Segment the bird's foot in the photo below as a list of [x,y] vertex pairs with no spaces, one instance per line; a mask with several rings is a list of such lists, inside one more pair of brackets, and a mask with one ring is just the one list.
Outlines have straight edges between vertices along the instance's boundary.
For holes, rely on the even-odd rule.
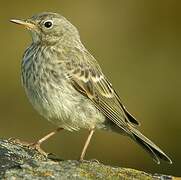
[[27,143],[27,147],[31,149],[33,149],[37,151],[41,154],[45,156],[45,158],[46,156],[47,158],[49,153],[47,153],[39,146],[42,145],[38,142],[33,142],[35,143]]
[[31,149],[33,149],[37,151],[41,154],[45,156],[46,157],[48,157],[48,153],[47,153],[40,147],[41,143],[37,142],[31,143],[24,141],[23,141],[19,139],[13,138],[9,138],[9,140],[15,143],[17,143],[21,145],[25,146]]
[[79,159],[80,162],[83,163],[88,163],[92,162],[93,164],[93,162],[97,163],[101,163],[96,159],[92,159],[88,160],[83,159]]

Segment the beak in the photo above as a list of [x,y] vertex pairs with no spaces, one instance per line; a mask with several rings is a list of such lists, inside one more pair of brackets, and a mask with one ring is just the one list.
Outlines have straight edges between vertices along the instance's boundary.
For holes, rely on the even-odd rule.
[[20,25],[24,26],[26,28],[32,30],[30,29],[35,29],[36,27],[34,24],[26,21],[21,20],[11,19],[10,22]]

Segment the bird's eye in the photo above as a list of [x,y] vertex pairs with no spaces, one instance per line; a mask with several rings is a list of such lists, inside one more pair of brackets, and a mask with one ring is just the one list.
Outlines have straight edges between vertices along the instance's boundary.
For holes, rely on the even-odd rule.
[[48,20],[44,22],[44,26],[47,28],[51,28],[53,25],[53,21],[49,20]]

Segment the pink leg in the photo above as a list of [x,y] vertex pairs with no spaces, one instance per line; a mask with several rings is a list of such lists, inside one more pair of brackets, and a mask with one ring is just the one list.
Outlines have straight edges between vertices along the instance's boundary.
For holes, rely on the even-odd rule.
[[57,133],[61,130],[63,130],[63,128],[57,128],[57,129],[52,132],[51,132],[43,137],[44,138],[39,139],[37,142],[28,144],[28,146],[35,149],[46,156],[48,154],[46,152],[41,149],[40,145],[48,139]]
[[85,160],[84,159],[84,157],[86,153],[88,146],[92,137],[95,130],[93,129],[91,130],[90,130],[89,134],[83,148],[81,153],[80,160],[81,161]]

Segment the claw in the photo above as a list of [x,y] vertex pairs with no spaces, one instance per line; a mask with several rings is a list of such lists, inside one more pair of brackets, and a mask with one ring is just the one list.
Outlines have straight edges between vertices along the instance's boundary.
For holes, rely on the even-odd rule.
[[35,150],[38,151],[38,152],[46,157],[48,156],[48,152],[47,154],[40,146],[40,143],[36,142],[34,143],[30,143],[26,145],[27,147]]

